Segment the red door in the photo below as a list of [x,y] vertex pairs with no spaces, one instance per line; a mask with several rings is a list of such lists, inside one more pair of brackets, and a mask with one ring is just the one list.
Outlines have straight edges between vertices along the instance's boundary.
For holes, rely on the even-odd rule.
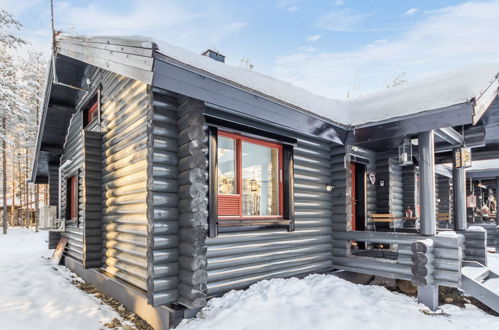
[[355,163],[351,163],[351,210],[352,214],[351,221],[351,230],[354,231],[356,230],[356,178],[356,165]]

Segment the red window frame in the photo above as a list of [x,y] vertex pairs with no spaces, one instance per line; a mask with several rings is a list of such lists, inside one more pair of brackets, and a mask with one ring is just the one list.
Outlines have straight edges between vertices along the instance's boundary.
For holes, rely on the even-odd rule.
[[87,123],[89,124],[91,123],[98,118],[98,101],[97,99],[87,111]]
[[[236,194],[222,194],[218,193],[217,211],[219,220],[220,219],[284,219],[284,200],[283,159],[283,146],[280,144],[247,137],[236,133],[231,133],[223,131],[218,131],[218,136],[221,136],[233,139],[236,144],[235,148],[236,152]],[[278,204],[279,208],[279,215],[242,216],[242,188],[243,184],[242,171],[242,141],[271,148],[274,148],[278,150],[278,196],[279,200]],[[233,215],[225,214],[224,210],[220,207],[226,203],[232,203],[233,206],[236,201],[238,202],[238,215]],[[217,187],[216,189],[218,192],[218,182],[216,182]]]
[[77,175],[74,175],[69,179],[70,183],[69,191],[70,193],[69,197],[70,196],[69,200],[70,204],[70,216],[71,220],[79,218],[78,217],[78,184]]

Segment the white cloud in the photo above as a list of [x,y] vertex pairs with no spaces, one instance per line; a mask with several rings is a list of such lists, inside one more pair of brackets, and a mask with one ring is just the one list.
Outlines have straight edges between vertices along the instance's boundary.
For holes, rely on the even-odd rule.
[[404,13],[406,14],[404,15],[411,16],[417,13],[418,11],[419,13],[419,9],[415,8],[412,8],[408,10]]
[[7,11],[11,14],[15,16],[17,16],[32,7],[41,3],[42,0],[24,0],[20,1],[4,0],[0,0],[0,8]]
[[297,6],[292,6],[287,8],[288,12],[294,12],[299,10],[301,8]]
[[277,58],[273,74],[287,81],[330,97],[345,97],[348,93],[358,95],[381,89],[389,83],[396,72],[406,72],[410,81],[426,75],[482,61],[499,61],[499,21],[496,16],[499,11],[499,1],[492,2],[467,3],[442,9],[427,15],[418,23],[395,40],[381,39],[354,50],[337,52],[298,52]]
[[308,37],[307,38],[306,40],[311,42],[315,42],[322,36],[319,34],[315,34],[317,35],[312,35]]
[[336,0],[334,3],[335,6],[342,6],[344,3],[344,1],[342,0]]
[[350,9],[343,9],[341,10],[332,11],[320,17],[316,25],[320,29],[336,31],[351,31],[358,30],[365,19],[368,15],[361,14],[357,13]]

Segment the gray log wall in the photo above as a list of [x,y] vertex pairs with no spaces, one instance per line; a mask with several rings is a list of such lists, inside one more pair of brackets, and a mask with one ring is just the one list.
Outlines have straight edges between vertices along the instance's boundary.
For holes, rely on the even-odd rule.
[[[59,188],[58,167],[54,165],[49,165],[48,190],[49,188],[49,205],[58,207],[58,202],[59,194],[58,190]],[[61,237],[61,232],[55,232],[49,231],[48,238],[48,249],[55,249]]]
[[[351,219],[352,215],[351,202],[351,183],[350,162],[349,157],[346,156],[345,147],[333,147],[331,151],[331,163],[332,183],[334,188],[332,196],[333,210],[332,218],[333,224],[333,232],[344,232],[352,230],[351,221],[347,221],[347,219]],[[332,256],[347,257],[350,253],[350,242],[345,240],[335,240],[333,237],[333,243]]]
[[61,158],[61,165],[68,160],[71,160],[71,164],[65,168],[62,174],[62,182],[60,195],[61,201],[62,215],[65,217],[67,197],[67,186],[66,182],[68,178],[74,175],[78,175],[78,189],[79,193],[78,210],[78,220],[80,223],[70,220],[66,220],[66,225],[65,232],[62,233],[62,236],[67,238],[68,242],[65,253],[79,262],[83,264],[84,258],[84,242],[83,229],[84,219],[83,196],[83,182],[82,171],[84,160],[83,152],[84,148],[83,125],[83,117],[81,112],[77,112],[72,117],[69,126],[64,145],[64,152]]
[[417,169],[413,166],[402,166],[402,171],[403,193],[402,191],[403,199],[403,205],[404,211],[408,206],[412,210],[414,215],[417,216],[417,205],[419,204],[417,198],[418,198],[417,193]]
[[[109,72],[104,72],[102,77],[101,108],[102,146],[102,190],[103,202],[104,270],[108,273],[145,291],[148,289],[147,282],[148,219],[147,215],[148,171],[148,115],[151,103],[147,85]],[[168,238],[162,242],[163,246],[168,245]]]
[[[283,134],[297,139],[297,145],[294,149],[294,183],[295,231],[290,232],[285,229],[269,229],[245,232],[222,233],[215,237],[207,237],[208,250],[207,254],[208,262],[207,268],[208,274],[207,295],[221,294],[232,289],[244,288],[260,280],[277,277],[286,277],[328,270],[332,267],[331,256],[332,246],[333,212],[344,212],[344,203],[338,209],[332,205],[337,201],[334,197],[344,191],[344,185],[335,185],[335,181],[331,176],[331,144],[323,141],[296,135],[292,132],[287,131]],[[331,193],[326,190],[326,186],[332,183],[335,187]]]
[[178,298],[178,246],[179,214],[177,208],[179,200],[177,193],[178,189],[178,142],[177,113],[178,103],[175,96],[164,93],[159,90],[149,91],[150,102],[152,106],[149,112],[148,138],[149,140],[147,196],[148,245],[147,252],[148,276],[147,280],[148,286],[147,294],[149,303],[155,306],[175,302]]
[[[376,171],[377,181],[376,185],[377,195],[377,212],[381,214],[391,214],[397,217],[402,217],[404,213],[402,173],[402,167],[398,164],[398,160],[391,155],[385,155],[381,154],[376,156]],[[381,187],[381,181],[384,181],[384,185]]]
[[464,259],[468,261],[476,261],[484,265],[487,265],[487,231],[482,227],[475,226],[477,227],[470,226],[467,231],[463,232],[465,239]]
[[437,203],[436,210],[437,214],[449,214],[450,219],[452,219],[452,198],[451,183],[452,179],[442,175],[437,174],[435,182],[436,186],[437,199]]
[[83,266],[86,268],[96,268],[102,266],[102,244],[103,240],[102,231],[102,184],[101,165],[102,161],[101,132],[90,131],[84,130],[84,163],[82,176],[84,181],[82,193],[83,197],[83,208],[84,250],[84,255]]
[[208,150],[207,133],[205,129],[204,103],[197,100],[181,97],[179,101],[180,105],[178,109],[178,141],[179,145],[178,154],[179,187],[177,192],[179,199],[178,207],[179,215],[179,280],[179,303],[190,308],[200,307],[206,305],[207,284],[206,258],[207,248],[206,241],[208,225],[207,226],[208,202],[207,196],[208,190]]
[[487,233],[487,247],[496,247],[497,243],[497,238],[496,238],[499,232],[498,229],[497,225],[494,223],[470,223],[469,222],[468,227],[475,226],[481,227],[485,229]]

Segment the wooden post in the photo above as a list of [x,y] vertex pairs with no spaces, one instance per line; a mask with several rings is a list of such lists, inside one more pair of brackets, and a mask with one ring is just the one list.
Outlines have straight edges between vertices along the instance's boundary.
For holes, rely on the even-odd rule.
[[418,294],[417,292],[418,301],[428,307],[431,311],[435,311],[438,307],[438,286],[418,286]]
[[418,286],[418,302],[419,302],[427,306],[431,311],[435,311],[438,307],[438,285],[434,285],[434,277],[433,279],[434,267],[433,263],[434,259],[433,252],[434,243],[432,239],[417,240],[411,244],[412,258],[412,262],[413,264],[411,268],[412,274],[412,283]]
[[420,175],[420,231],[421,235],[432,236],[436,234],[436,221],[435,202],[436,198],[435,193],[435,175],[434,152],[434,131],[421,132],[418,137]]
[[[452,173],[453,177],[453,204],[454,230],[459,231],[464,231],[467,229],[466,208],[466,174],[464,168],[455,168],[455,162],[453,162],[453,169]],[[453,150],[455,160],[455,153],[459,151],[459,147]]]

